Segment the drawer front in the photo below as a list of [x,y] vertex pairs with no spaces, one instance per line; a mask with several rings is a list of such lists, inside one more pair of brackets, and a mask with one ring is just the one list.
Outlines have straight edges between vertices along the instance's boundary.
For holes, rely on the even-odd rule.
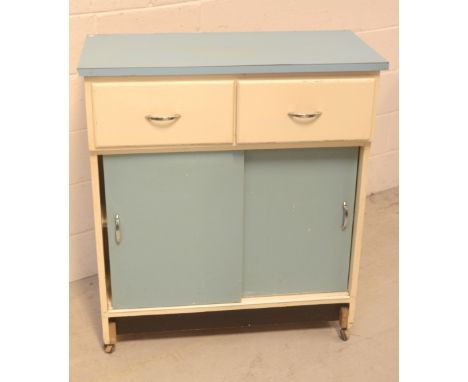
[[[281,80],[243,80],[238,82],[237,141],[241,143],[291,142],[359,140],[369,140],[371,136],[374,98],[375,78],[369,77],[354,78],[295,79]],[[289,114],[296,113],[296,117]]]
[[[113,147],[225,143],[231,143],[233,139],[233,95],[234,88],[233,81],[149,81],[115,82],[92,82],[92,109],[94,133],[90,139],[94,139],[94,146],[98,148]],[[158,121],[157,118],[176,118],[168,121]],[[150,121],[147,116],[154,118]]]

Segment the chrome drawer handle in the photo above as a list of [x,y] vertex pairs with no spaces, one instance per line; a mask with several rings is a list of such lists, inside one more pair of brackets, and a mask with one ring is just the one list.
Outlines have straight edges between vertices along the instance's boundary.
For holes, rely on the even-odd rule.
[[344,230],[347,228],[348,222],[349,210],[348,206],[346,202],[343,202],[342,209],[343,207],[343,220],[342,224],[341,229]]
[[291,112],[288,113],[288,116],[292,118],[311,119],[316,119],[322,115],[322,112],[318,111],[317,112],[309,113]]
[[172,115],[158,116],[146,115],[145,118],[149,121],[173,121],[178,119],[182,116],[179,114],[170,114]]
[[120,218],[118,214],[117,213],[114,217],[115,229],[115,241],[117,245],[119,245],[121,241],[120,221]]

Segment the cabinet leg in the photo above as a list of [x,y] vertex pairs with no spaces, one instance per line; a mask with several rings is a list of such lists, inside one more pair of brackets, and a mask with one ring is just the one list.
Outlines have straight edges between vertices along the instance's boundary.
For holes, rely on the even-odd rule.
[[349,338],[348,326],[349,312],[349,307],[347,306],[343,306],[340,308],[339,317],[340,333],[340,337],[343,341],[347,341]]
[[109,320],[108,323],[108,342],[104,341],[104,351],[107,353],[111,353],[114,351],[117,340],[116,329],[116,325],[115,321]]

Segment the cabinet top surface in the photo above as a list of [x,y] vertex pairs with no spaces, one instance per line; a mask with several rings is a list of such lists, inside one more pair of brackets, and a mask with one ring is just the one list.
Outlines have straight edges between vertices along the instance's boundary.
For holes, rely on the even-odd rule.
[[351,31],[295,31],[293,32],[237,32],[215,33],[180,33],[96,35],[88,36],[82,51],[78,69],[79,74],[83,76],[132,76],[167,75],[212,75],[235,74],[273,73],[362,72],[388,70],[388,61],[367,45]]

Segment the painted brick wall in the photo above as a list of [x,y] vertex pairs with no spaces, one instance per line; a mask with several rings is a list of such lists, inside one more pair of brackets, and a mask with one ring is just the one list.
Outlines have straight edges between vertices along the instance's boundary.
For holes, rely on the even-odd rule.
[[377,121],[371,160],[368,189],[369,193],[381,191],[398,185],[398,0],[206,0],[194,1],[172,0],[70,0],[70,61],[69,66],[70,102],[70,280],[76,280],[96,273],[90,178],[87,144],[83,87],[83,82],[76,72],[76,68],[83,43],[87,34],[106,33],[202,32],[233,31],[346,29],[352,30],[390,61],[390,71],[382,72],[377,111]]

